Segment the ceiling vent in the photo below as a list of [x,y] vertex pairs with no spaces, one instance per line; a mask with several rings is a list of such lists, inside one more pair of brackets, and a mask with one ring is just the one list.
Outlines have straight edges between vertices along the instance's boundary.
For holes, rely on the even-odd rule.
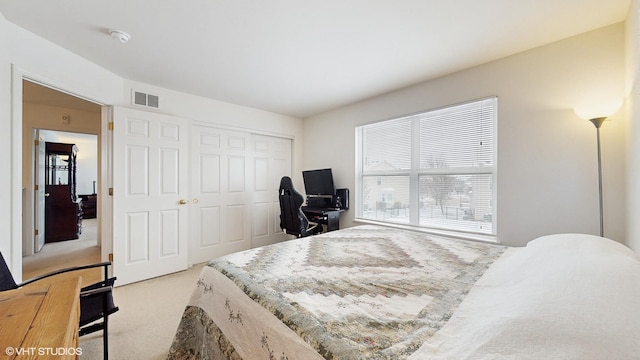
[[159,108],[159,97],[156,95],[148,94],[136,91],[133,91],[132,102],[136,105],[154,108]]

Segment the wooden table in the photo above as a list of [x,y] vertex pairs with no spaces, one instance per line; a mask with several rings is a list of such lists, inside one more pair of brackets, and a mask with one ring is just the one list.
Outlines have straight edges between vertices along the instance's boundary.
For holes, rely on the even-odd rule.
[[77,359],[82,352],[78,347],[78,331],[80,311],[79,295],[81,283],[81,277],[76,277],[46,284],[40,284],[34,283],[19,289],[0,292],[0,359]]

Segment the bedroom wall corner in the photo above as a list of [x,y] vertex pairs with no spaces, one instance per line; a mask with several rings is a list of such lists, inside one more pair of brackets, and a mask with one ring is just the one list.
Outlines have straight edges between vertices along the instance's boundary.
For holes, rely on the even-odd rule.
[[[625,23],[618,23],[435,79],[305,119],[304,166],[310,168],[333,167],[336,185],[354,189],[355,126],[494,95],[499,97],[497,198],[498,238],[505,245],[522,246],[541,235],[572,232],[595,234],[599,232],[596,134],[592,124],[577,117],[573,110],[579,101],[584,101],[587,90],[600,89],[612,96],[620,96],[624,93]],[[624,111],[619,111],[602,131],[605,205],[605,235],[621,242],[626,239],[626,155],[628,123]],[[341,217],[341,227],[354,226],[355,211],[350,210]],[[326,138],[338,146],[326,147]]]

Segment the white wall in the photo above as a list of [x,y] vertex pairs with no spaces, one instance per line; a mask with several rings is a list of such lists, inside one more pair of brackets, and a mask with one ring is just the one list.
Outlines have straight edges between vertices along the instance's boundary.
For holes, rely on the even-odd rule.
[[21,99],[12,99],[12,93],[21,94],[21,79],[12,83],[12,75],[24,76],[106,105],[129,106],[131,88],[161,96],[161,111],[187,119],[244,128],[259,132],[294,138],[294,173],[299,172],[301,156],[297,156],[302,140],[302,120],[295,118],[206,99],[126,80],[72,53],[6,21],[0,13],[0,126],[7,131],[0,132],[0,151],[9,155],[12,162],[11,169],[0,174],[0,229],[0,249],[16,277],[21,279],[21,267],[22,153],[22,118]]
[[627,102],[628,106],[626,110],[628,114],[630,124],[628,153],[629,159],[628,182],[627,186],[628,194],[628,237],[627,242],[629,246],[640,254],[640,140],[640,105],[638,99],[640,92],[640,73],[639,69],[640,65],[640,0],[632,0],[630,10],[626,21],[627,27],[626,47],[627,61],[626,65],[627,73],[627,87],[629,94]]
[[[624,92],[624,24],[621,23],[528,51],[480,66],[331,111],[305,120],[304,164],[306,168],[333,167],[336,186],[354,189],[354,142],[356,126],[479,98],[495,95],[499,96],[498,135],[498,180],[497,233],[499,241],[508,245],[521,245],[538,236],[561,232],[599,233],[596,133],[592,124],[577,117],[572,108],[585,100],[592,100],[593,90],[612,96],[622,96]],[[625,242],[625,132],[627,127],[624,112],[620,111],[602,127],[605,210],[605,236]],[[348,211],[341,217],[341,227],[353,225],[355,211]]]
[[[0,134],[0,153],[11,155],[12,151],[11,135],[13,131],[11,124],[11,75],[10,58],[7,51],[3,51],[8,48],[10,28],[0,13],[0,85],[0,118],[0,123],[4,130]],[[9,171],[0,172],[0,216],[0,249],[6,261],[11,264],[12,260],[21,256],[21,249],[17,249],[11,245],[11,240],[17,229],[12,228],[14,222],[10,215],[15,207],[12,197],[20,193],[20,184],[16,184],[18,191],[12,188],[12,183],[11,170],[18,168],[16,162],[20,162],[20,158],[9,157],[9,159],[5,158],[5,162],[9,162]],[[21,226],[20,222],[15,226]]]

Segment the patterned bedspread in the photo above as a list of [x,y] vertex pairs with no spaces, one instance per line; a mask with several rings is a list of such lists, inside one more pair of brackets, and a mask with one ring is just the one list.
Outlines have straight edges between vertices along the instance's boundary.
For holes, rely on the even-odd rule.
[[191,299],[184,313],[169,354],[170,359],[406,359],[446,323],[476,281],[504,250],[502,246],[444,238],[415,232],[366,225],[285,242],[233,254],[211,261],[203,270]]

